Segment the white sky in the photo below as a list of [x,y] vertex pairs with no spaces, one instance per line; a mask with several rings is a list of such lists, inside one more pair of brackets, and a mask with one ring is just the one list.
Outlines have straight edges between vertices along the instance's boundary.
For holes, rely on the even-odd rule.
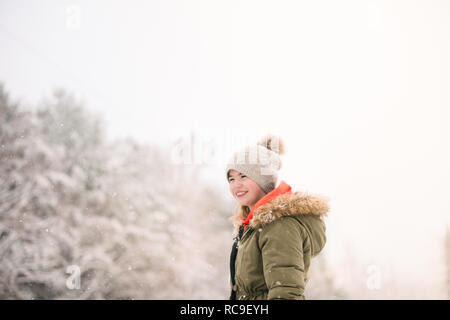
[[[327,195],[331,200],[327,254],[335,261],[344,260],[350,246],[364,265],[377,264],[394,269],[400,283],[416,286],[417,292],[426,288],[432,297],[441,294],[439,285],[443,275],[441,260],[443,253],[442,240],[445,224],[450,222],[450,128],[450,1],[105,1],[59,1],[0,0],[0,79],[13,96],[30,106],[49,95],[54,87],[64,87],[86,102],[88,107],[103,114],[111,138],[131,136],[143,142],[170,145],[177,128],[215,131],[221,137],[234,128],[248,132],[273,131],[282,134],[288,149],[284,159],[283,178],[296,189]],[[207,166],[212,177],[218,178],[218,187],[227,191],[221,163]]]

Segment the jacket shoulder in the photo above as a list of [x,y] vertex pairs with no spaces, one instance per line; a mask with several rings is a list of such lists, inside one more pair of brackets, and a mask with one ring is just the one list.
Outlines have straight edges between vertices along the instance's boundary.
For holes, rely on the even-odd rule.
[[314,216],[319,217],[326,216],[329,209],[328,200],[324,197],[316,195],[312,195],[305,193],[295,192],[297,193],[281,195],[269,203],[257,209],[251,222],[251,225],[256,228],[262,227],[271,223],[283,217],[290,216]]
[[294,216],[286,216],[279,218],[264,226],[256,229],[259,233],[260,239],[269,238],[275,238],[285,242],[304,240],[307,236],[307,231],[304,225]]

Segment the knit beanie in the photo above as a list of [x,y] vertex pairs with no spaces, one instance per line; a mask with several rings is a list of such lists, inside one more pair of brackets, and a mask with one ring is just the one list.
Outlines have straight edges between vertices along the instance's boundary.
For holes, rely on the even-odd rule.
[[226,167],[226,177],[228,180],[228,174],[231,169],[233,169],[247,176],[261,187],[262,190],[267,194],[275,188],[278,177],[278,172],[282,166],[280,155],[284,153],[284,144],[280,137],[268,134],[260,140],[254,145],[247,146],[236,152],[228,161]]

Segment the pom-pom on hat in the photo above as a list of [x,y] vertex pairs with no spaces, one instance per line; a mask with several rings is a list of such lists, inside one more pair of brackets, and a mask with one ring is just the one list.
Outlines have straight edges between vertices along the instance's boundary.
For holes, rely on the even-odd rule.
[[234,154],[227,163],[226,170],[226,178],[228,179],[229,171],[233,169],[241,173],[246,175],[261,187],[262,190],[267,194],[275,188],[278,177],[278,172],[281,168],[282,165],[280,157],[285,151],[285,147],[283,142],[279,136],[268,134],[256,142],[258,144],[245,147]]

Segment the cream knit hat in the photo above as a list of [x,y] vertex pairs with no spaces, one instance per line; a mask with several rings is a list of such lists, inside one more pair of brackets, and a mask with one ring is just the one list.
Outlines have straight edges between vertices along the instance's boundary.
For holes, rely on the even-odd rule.
[[284,144],[280,137],[268,134],[263,138],[258,141],[256,145],[247,146],[234,154],[227,163],[226,170],[226,175],[227,181],[229,172],[232,169],[246,175],[261,187],[262,190],[267,194],[275,188],[278,177],[278,172],[282,165],[281,160],[279,155],[284,154]]

